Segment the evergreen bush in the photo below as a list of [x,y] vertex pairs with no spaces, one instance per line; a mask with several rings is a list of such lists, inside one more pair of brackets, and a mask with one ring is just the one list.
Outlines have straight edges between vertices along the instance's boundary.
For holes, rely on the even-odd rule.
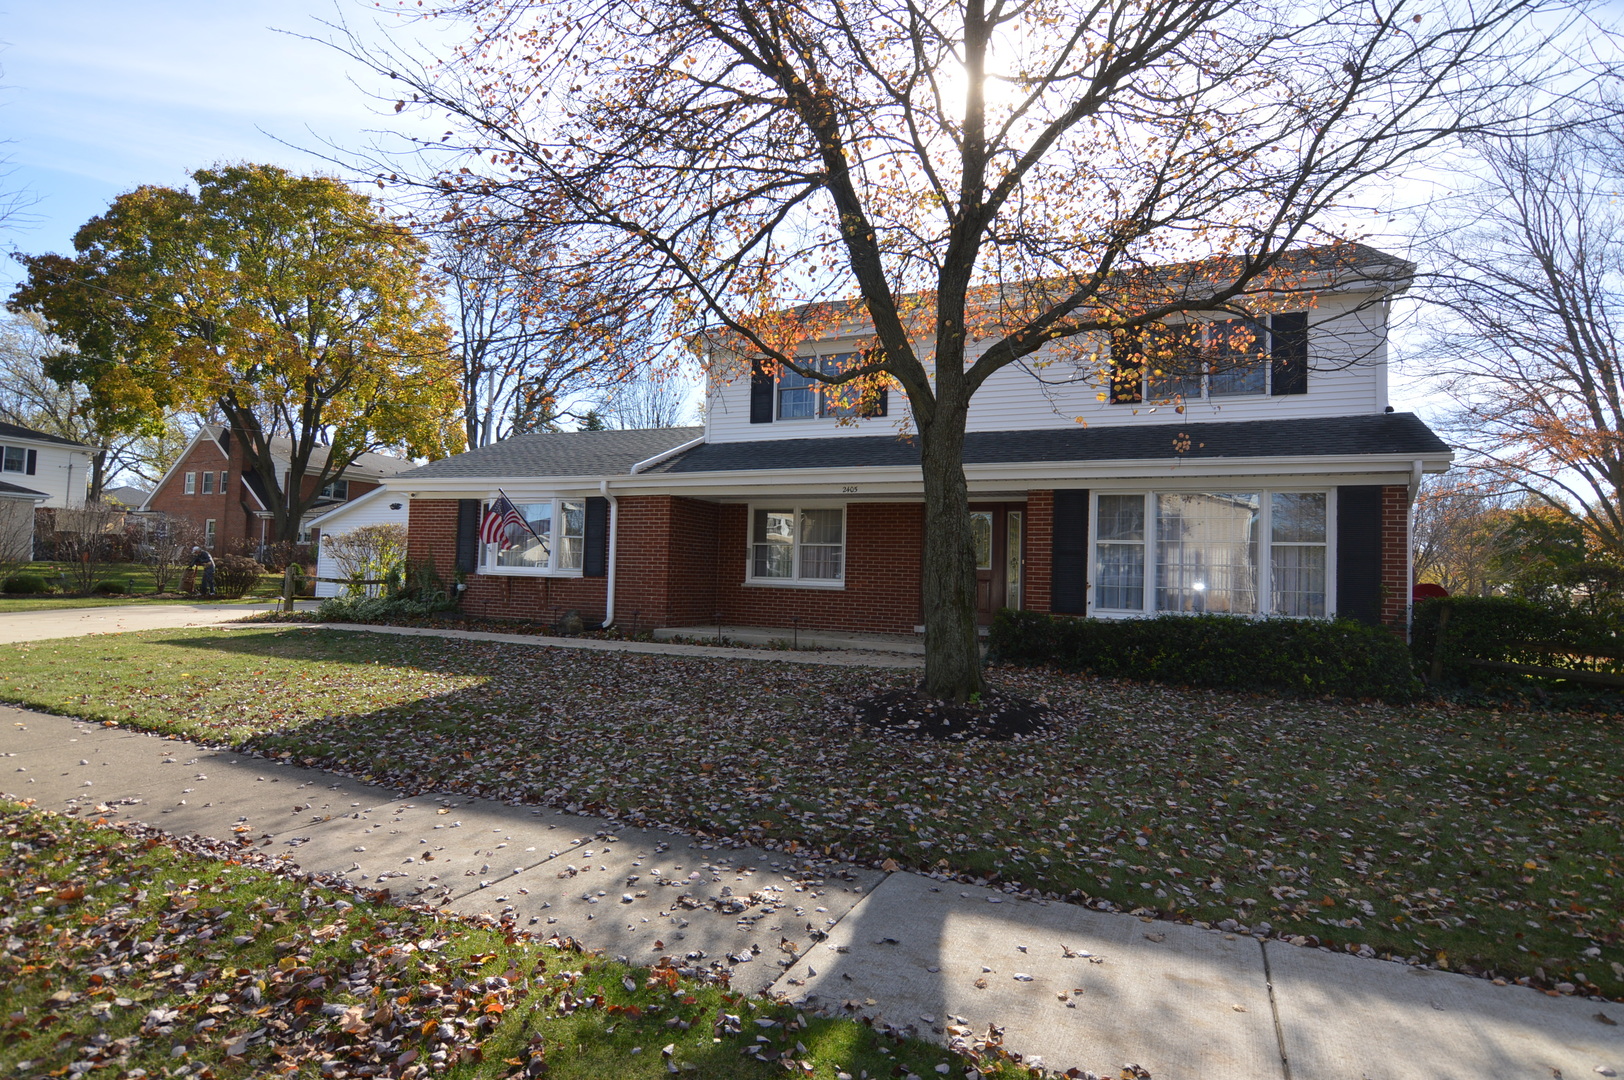
[[1269,690],[1293,695],[1374,698],[1395,702],[1410,701],[1421,689],[1403,641],[1388,630],[1350,621],[1203,615],[1166,615],[1144,619],[1105,620],[1063,617],[1006,609],[997,615],[989,639],[990,656],[1002,662],[1032,665],[1048,664],[1099,676],[1242,690]]

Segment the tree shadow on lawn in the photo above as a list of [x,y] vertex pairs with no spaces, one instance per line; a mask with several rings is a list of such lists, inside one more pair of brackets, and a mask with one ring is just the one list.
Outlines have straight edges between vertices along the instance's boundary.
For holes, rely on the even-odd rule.
[[[1583,970],[1609,994],[1624,991],[1609,962],[1624,959],[1610,925],[1624,911],[1615,877],[1597,876],[1624,867],[1617,815],[1616,735],[1522,716],[1445,714],[1296,702],[1043,676],[1080,694],[1119,695],[1123,709],[1010,743],[935,744],[877,737],[831,714],[829,699],[915,678],[911,673],[828,669],[722,658],[647,657],[552,648],[303,630],[279,646],[277,632],[174,637],[169,644],[248,656],[340,661],[348,672],[377,671],[366,687],[378,705],[292,712],[239,738],[245,748],[415,791],[445,790],[553,807],[878,865],[884,861],[1089,895],[1179,918],[1264,923],[1343,948],[1360,945],[1522,975],[1540,966],[1551,983]],[[463,684],[414,696],[398,666]],[[1580,929],[1594,934],[1605,955],[1581,960]],[[1574,755],[1566,771],[1546,760]]]

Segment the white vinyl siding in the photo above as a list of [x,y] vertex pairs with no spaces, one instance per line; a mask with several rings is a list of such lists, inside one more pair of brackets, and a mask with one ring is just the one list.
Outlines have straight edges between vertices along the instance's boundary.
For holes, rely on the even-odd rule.
[[[407,528],[409,519],[408,501],[404,496],[385,492],[363,502],[352,502],[322,518],[319,526],[323,540],[317,559],[317,578],[336,578],[340,576],[338,564],[327,554],[326,537],[346,534],[354,529],[369,525],[392,524]],[[317,597],[338,596],[343,590],[343,585],[318,581],[315,593]]]
[[[968,431],[1040,430],[1078,426],[1079,419],[1092,428],[1120,425],[1344,416],[1380,414],[1387,405],[1386,303],[1365,294],[1322,296],[1309,312],[1309,376],[1306,394],[1275,396],[1252,393],[1189,400],[1182,415],[1169,406],[1109,404],[1099,375],[1102,361],[1075,363],[1063,358],[1039,369],[1044,353],[1024,364],[1009,365],[990,376],[970,401]],[[746,367],[713,376],[707,402],[707,438],[713,442],[767,441],[790,438],[862,437],[883,434],[909,422],[906,393],[894,387],[889,395],[889,416],[841,425],[834,417],[813,417],[788,424],[750,424],[750,373]],[[848,336],[819,346],[829,351],[851,351],[861,339]],[[971,346],[971,359],[991,342]]]

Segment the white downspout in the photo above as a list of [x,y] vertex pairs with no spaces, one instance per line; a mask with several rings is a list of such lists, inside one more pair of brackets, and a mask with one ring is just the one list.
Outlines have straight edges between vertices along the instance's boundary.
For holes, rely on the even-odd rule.
[[602,625],[606,629],[614,623],[615,615],[616,556],[618,533],[618,499],[610,493],[607,480],[601,480],[600,485],[600,494],[608,500],[609,508],[606,578],[606,609]]
[[1414,591],[1415,584],[1414,561],[1414,507],[1424,475],[1424,462],[1418,459],[1412,462],[1411,478],[1408,487],[1409,498],[1406,510],[1406,588],[1405,617],[1406,641],[1410,641],[1413,619]]

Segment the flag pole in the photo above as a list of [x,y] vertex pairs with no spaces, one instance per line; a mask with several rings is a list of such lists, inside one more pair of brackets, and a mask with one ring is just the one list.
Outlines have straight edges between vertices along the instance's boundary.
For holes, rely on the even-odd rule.
[[[548,542],[542,539],[535,531],[521,513],[518,515],[528,531],[540,544],[547,545]],[[517,504],[509,497],[502,488],[498,487],[499,494],[506,503],[517,512]]]

